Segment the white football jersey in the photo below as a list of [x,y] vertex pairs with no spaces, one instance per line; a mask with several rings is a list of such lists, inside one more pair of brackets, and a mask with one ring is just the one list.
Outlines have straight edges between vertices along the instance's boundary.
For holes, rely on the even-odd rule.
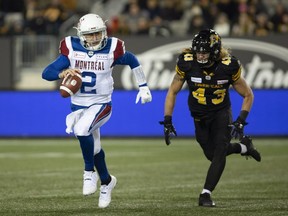
[[93,104],[102,103],[107,103],[111,101],[111,97],[113,90],[114,80],[113,82],[112,72],[113,68],[112,65],[116,58],[124,55],[125,51],[124,42],[114,37],[108,38],[107,45],[103,49],[96,51],[90,51],[83,48],[78,38],[70,37],[70,36],[65,38],[60,46],[60,50],[61,54],[66,55],[70,62],[70,68],[74,69],[78,69],[81,71],[82,79],[82,85],[79,91],[75,95],[71,96],[71,102],[76,105],[83,106],[89,106]]

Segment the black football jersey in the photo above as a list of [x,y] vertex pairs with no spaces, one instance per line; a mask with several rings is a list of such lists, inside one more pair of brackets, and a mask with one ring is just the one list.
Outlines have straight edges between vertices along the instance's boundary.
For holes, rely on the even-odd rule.
[[194,117],[202,117],[206,116],[221,109],[230,107],[231,103],[229,95],[229,88],[231,84],[239,79],[241,75],[241,65],[239,61],[236,57],[232,56],[225,57],[220,61],[215,62],[214,65],[209,68],[201,68],[191,53],[183,53],[179,55],[176,66],[176,71],[181,77],[185,79],[189,89],[189,96],[188,100],[189,108],[191,112]]

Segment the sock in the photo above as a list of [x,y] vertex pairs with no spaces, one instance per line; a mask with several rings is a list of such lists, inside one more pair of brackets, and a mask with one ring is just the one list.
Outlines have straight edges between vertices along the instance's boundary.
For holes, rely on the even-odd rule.
[[240,143],[241,148],[241,152],[242,154],[247,152],[247,149],[246,145]]
[[231,154],[237,154],[241,153],[241,148],[240,143],[230,143],[230,145],[228,145],[227,152],[227,156]]
[[85,171],[94,171],[94,157],[93,159],[94,153],[94,140],[92,135],[88,136],[77,136],[78,140],[79,140],[81,149],[82,151],[82,155],[84,160],[85,166]]
[[110,183],[111,179],[110,175],[107,168],[105,160],[105,154],[102,148],[99,153],[97,153],[94,157],[94,164],[99,175],[99,177],[101,181],[101,185],[108,185]]
[[207,193],[211,195],[211,191],[206,189],[203,189],[201,193],[202,194]]

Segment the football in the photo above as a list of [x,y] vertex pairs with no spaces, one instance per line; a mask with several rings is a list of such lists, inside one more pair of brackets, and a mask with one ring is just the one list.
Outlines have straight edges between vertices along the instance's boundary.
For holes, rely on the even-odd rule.
[[68,75],[64,78],[63,79],[60,85],[60,93],[62,97],[66,98],[71,96],[75,94],[80,88],[82,84],[82,80],[81,75],[77,73],[76,75],[72,76],[73,75]]

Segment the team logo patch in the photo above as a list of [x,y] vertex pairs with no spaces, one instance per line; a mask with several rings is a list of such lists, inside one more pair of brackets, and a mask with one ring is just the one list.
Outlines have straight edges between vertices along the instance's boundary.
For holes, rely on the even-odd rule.
[[228,83],[228,80],[217,80],[217,84],[220,84],[218,85]]
[[84,59],[86,55],[84,53],[80,52],[74,52],[74,57],[80,59]]
[[88,57],[89,55],[90,57],[94,55],[94,52],[93,51],[89,51],[88,53]]
[[107,60],[108,59],[108,55],[106,54],[96,54],[96,59]]
[[191,77],[191,81],[197,83],[202,83],[202,78],[195,77]]
[[211,76],[208,75],[206,76],[205,77],[206,80],[211,80]]

